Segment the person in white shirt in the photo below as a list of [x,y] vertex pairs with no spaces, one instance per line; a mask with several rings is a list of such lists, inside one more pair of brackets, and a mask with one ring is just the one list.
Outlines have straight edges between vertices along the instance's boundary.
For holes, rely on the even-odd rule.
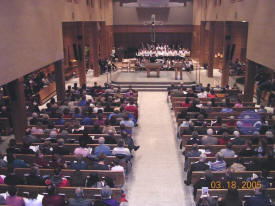
[[43,196],[39,194],[38,193],[33,191],[34,192],[29,193],[29,198],[24,198],[24,200],[25,206],[42,206],[42,202]]
[[111,171],[120,171],[124,172],[124,167],[123,167],[119,164],[119,160],[115,159],[113,162],[114,165],[111,169]]
[[130,158],[131,156],[130,150],[129,149],[124,147],[124,142],[121,138],[121,140],[119,140],[117,147],[114,148],[112,152],[112,155],[125,155],[125,156]]
[[207,98],[207,92],[202,89],[200,93],[197,94],[198,98]]

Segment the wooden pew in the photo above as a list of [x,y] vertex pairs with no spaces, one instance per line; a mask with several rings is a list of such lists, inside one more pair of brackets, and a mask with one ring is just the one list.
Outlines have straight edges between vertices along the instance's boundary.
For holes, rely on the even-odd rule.
[[[193,136],[191,135],[182,135],[182,145],[185,146],[188,140],[189,139]],[[241,134],[240,137],[240,138],[249,139],[253,137],[252,135],[245,135]],[[213,136],[218,138],[223,136],[221,135],[213,135]],[[266,135],[257,135],[257,137],[263,137]],[[199,138],[201,138],[206,135],[199,135]],[[232,138],[233,136],[234,135],[229,135],[229,138]]]
[[[42,195],[47,193],[47,187],[45,186],[24,185],[23,185],[17,185],[16,187],[18,191],[18,195],[22,196],[26,196],[26,191],[27,193],[31,193],[35,192]],[[99,198],[101,193],[101,188],[91,188],[83,187],[83,190],[85,198],[89,198],[94,200]],[[74,198],[75,196],[75,191],[76,187],[59,187],[61,188],[57,188],[57,193],[60,194],[65,194],[67,198]],[[120,201],[121,196],[121,192],[120,188],[112,188],[112,198],[116,199],[119,203]],[[0,192],[3,193],[7,192],[9,186],[4,184],[1,184],[0,187]]]
[[54,82],[52,83],[46,87],[42,89],[39,91],[40,105],[42,105],[46,103],[48,101],[53,97],[56,95],[56,83]]
[[[77,143],[65,143],[64,146],[64,148],[68,149],[70,152],[71,153],[73,154],[74,150],[78,147],[79,147],[81,146]],[[87,144],[87,148],[91,148],[93,149],[98,146],[100,145],[98,144]],[[105,144],[105,145],[110,147],[111,150],[118,145],[116,144]],[[41,143],[33,143],[32,146],[37,146],[41,145]],[[18,143],[17,146],[20,147],[22,146],[22,143]],[[51,146],[53,147],[57,145],[58,144],[54,143]]]
[[[225,92],[221,89],[220,90],[216,89],[215,88],[215,87],[210,88],[213,89],[214,89],[215,94],[239,94],[243,92],[242,91],[238,89],[229,89],[225,91],[227,92],[223,93]],[[175,93],[173,90],[171,94],[174,95],[175,95],[176,90]],[[198,93],[200,92],[196,92],[194,93]]]
[[[254,173],[258,175],[258,176],[262,174],[262,171],[243,171],[241,172],[234,172],[234,177],[241,179],[245,181],[247,178],[252,177],[253,172]],[[202,171],[196,171],[192,172],[191,184],[193,185],[201,178],[203,178],[205,173]],[[214,180],[217,181],[217,180],[221,181],[221,178],[224,177],[225,177],[225,172],[221,171],[214,171],[216,172],[212,172]],[[270,171],[268,176],[274,178],[275,176],[275,171]]]
[[2,131],[3,129],[3,131],[5,135],[9,135],[11,130],[11,127],[9,118],[3,117],[1,118],[0,119],[0,127]]
[[[208,113],[208,117],[206,118],[216,118],[217,116],[221,116],[223,118],[230,118],[228,117],[233,116],[237,117],[241,115],[245,114],[245,112],[234,111],[229,113],[214,112]],[[200,112],[187,112],[187,113],[190,117],[191,118],[195,118],[199,113]],[[259,113],[258,112],[259,116],[264,117],[268,117],[269,114],[267,113]],[[176,112],[176,118],[177,116],[177,115],[181,112]]]
[[[229,157],[231,158],[226,157],[225,159],[224,157],[224,161],[225,161],[227,165],[229,165],[233,164],[236,160],[236,158],[234,157]],[[191,166],[191,163],[194,162],[195,162],[199,161],[199,157],[189,157],[188,160],[188,168],[192,167]],[[256,160],[255,159],[255,157],[241,157],[241,158],[244,162],[248,162]],[[216,161],[216,158],[214,157],[207,157],[206,160],[206,162],[210,161],[212,162]],[[266,159],[263,157],[257,157],[257,159],[261,160],[262,159]]]
[[[171,98],[171,102],[181,102],[185,101],[185,100],[187,97],[177,97],[172,95]],[[216,97],[215,99],[216,101],[214,102],[222,102],[222,99],[223,101],[224,97]],[[201,101],[209,101],[212,99],[210,98],[197,98]],[[198,99],[195,97],[188,97],[190,100],[194,99]],[[240,96],[241,98],[241,95],[237,95]],[[231,103],[233,103],[232,100]]]
[[[91,134],[91,131],[94,127],[94,125],[81,125],[85,127],[83,128],[87,128],[89,133]],[[54,125],[54,128],[60,129],[64,129],[65,125]],[[114,126],[116,130],[116,131],[120,131],[120,126]],[[36,125],[28,125],[28,128],[36,127]],[[127,128],[127,127],[125,128],[131,131],[131,128]],[[100,126],[100,128],[103,128],[103,126]],[[82,134],[79,134],[80,137]]]
[[[209,189],[209,194],[212,196],[221,197],[225,197],[225,194],[226,196],[228,190],[226,189]],[[254,194],[254,189],[238,189],[240,199],[243,200],[247,196],[253,196]],[[272,201],[274,201],[275,199],[275,188],[267,188],[269,189],[265,189],[265,194],[269,195]],[[200,188],[198,191],[197,189],[197,194],[195,198],[196,203],[199,199],[202,193],[202,191]]]
[[[216,121],[216,119],[212,118],[207,118],[203,120],[205,121],[203,122],[206,122],[210,124],[212,121]],[[183,122],[184,121],[186,120],[184,119],[177,118],[177,123],[179,124]],[[222,119],[222,123],[226,123],[225,124],[229,122],[230,121],[232,120],[228,118],[229,119]],[[271,123],[272,123],[275,121],[271,119],[267,119],[264,121],[267,121]],[[237,119],[239,118],[235,119],[235,121],[242,121],[245,119]],[[191,121],[195,121],[198,119],[192,118],[194,119],[190,119]],[[258,119],[257,119],[251,119],[249,120],[258,121]]]
[[[27,163],[31,165],[35,162],[36,159],[35,154],[16,154],[16,158],[17,157],[22,160],[23,160]],[[65,162],[72,162],[76,160],[76,159],[75,155],[63,155],[62,157]],[[106,165],[111,165],[112,163],[116,158],[115,156],[106,156],[105,160],[104,160]],[[53,157],[52,155],[44,155],[44,158],[48,161],[52,161]],[[83,159],[88,165],[92,163],[92,161],[86,158]]]
[[[83,175],[84,176],[88,176],[92,173],[97,173],[99,177],[104,177],[102,176],[109,177],[113,180],[113,181],[116,187],[120,187],[124,185],[125,183],[125,176],[124,172],[120,171],[101,170],[80,170],[80,171]],[[24,175],[29,173],[32,170],[29,168],[16,168],[15,171],[15,173],[21,176],[25,176]],[[54,169],[40,169],[40,174],[41,176],[54,174],[53,173],[54,171]],[[62,174],[65,176],[73,177],[72,176],[75,170],[69,169],[62,169]],[[1,168],[0,170],[0,174],[6,175],[7,173],[7,169],[5,168]]]
[[[216,153],[220,151],[222,149],[226,148],[226,145],[210,145],[208,146],[211,151],[211,152]],[[232,151],[233,149],[237,155],[241,150],[245,149],[245,145],[233,145],[232,147]],[[185,145],[185,151],[187,152],[191,150],[192,149],[192,145]],[[206,146],[204,145],[198,145],[198,148],[201,149],[205,149]],[[273,145],[268,145],[267,147],[270,149],[274,148],[273,147]],[[257,145],[253,145],[253,148],[257,147]]]
[[[73,140],[77,141],[80,136],[82,136],[82,134],[68,134],[67,137],[69,140]],[[105,134],[89,134],[90,137],[93,137],[94,140],[96,140],[100,137],[106,137],[109,135]],[[36,136],[39,140],[40,138],[42,143],[43,139],[48,138],[48,135],[44,134],[33,134],[33,136]],[[121,137],[121,135],[117,134],[113,136],[116,141],[118,141]],[[58,133],[57,138],[61,137],[61,134],[59,134]],[[65,141],[66,143],[66,138]]]
[[[233,112],[238,112],[249,111],[253,111],[257,108],[251,107],[244,107],[242,108],[232,108],[233,110]],[[174,110],[176,114],[180,113],[182,111],[187,111],[188,108],[186,107],[175,107]],[[212,107],[212,112],[210,113],[215,112],[219,112],[225,107]]]
[[[255,107],[256,103],[252,102],[242,102],[243,106],[246,107]],[[172,102],[172,104],[173,108],[178,107],[182,107],[182,103],[185,101],[180,102],[182,101],[174,101],[176,102]],[[210,100],[206,101],[202,101],[199,99],[200,100],[200,104],[203,104],[205,106],[208,104],[206,103]],[[219,106],[217,107],[221,107],[224,102],[219,102],[221,101],[215,103]],[[232,104],[234,104],[233,102]]]

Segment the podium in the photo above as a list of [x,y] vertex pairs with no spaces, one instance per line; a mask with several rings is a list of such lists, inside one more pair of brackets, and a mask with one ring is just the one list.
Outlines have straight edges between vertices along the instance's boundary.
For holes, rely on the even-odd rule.
[[163,64],[161,63],[145,63],[144,66],[147,72],[147,76],[148,78],[151,77],[151,72],[155,72],[157,73],[157,77],[160,77],[160,69],[162,68]]
[[184,79],[183,78],[183,73],[182,69],[183,67],[183,63],[182,62],[178,62],[176,63],[175,63],[173,67],[175,72],[175,80],[177,80],[178,75],[178,71],[180,74],[180,80]]

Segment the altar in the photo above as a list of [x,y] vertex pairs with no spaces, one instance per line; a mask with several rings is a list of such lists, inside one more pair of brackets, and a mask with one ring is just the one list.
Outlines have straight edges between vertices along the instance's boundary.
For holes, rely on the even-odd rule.
[[160,71],[163,66],[163,64],[161,63],[145,63],[144,66],[147,72],[147,78],[151,77],[151,72],[155,72],[157,73],[157,77],[160,77]]

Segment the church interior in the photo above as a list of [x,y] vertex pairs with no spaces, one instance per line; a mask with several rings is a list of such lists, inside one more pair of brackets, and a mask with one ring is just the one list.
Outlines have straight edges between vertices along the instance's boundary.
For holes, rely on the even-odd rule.
[[273,0],[0,0],[0,47],[1,51],[0,62],[0,206],[145,206],[268,206],[275,205],[275,29],[275,4]]

